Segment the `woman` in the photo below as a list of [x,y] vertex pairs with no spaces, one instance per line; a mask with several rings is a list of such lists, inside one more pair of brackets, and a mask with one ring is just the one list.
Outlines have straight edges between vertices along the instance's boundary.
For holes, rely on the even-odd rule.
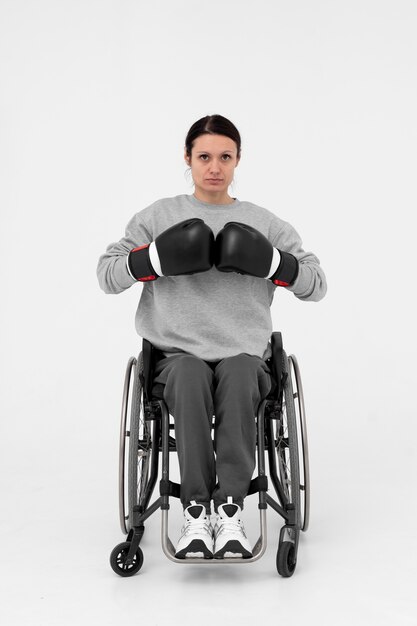
[[[300,300],[318,301],[324,297],[327,288],[325,275],[316,256],[303,250],[301,238],[292,226],[264,208],[229,195],[228,190],[241,157],[241,137],[235,126],[221,115],[209,115],[192,124],[186,138],[184,159],[190,167],[195,188],[193,194],[160,199],[134,215],[127,226],[125,237],[110,245],[99,260],[97,274],[101,288],[107,293],[119,293],[139,281],[143,288],[136,315],[136,332],[157,347],[159,358],[155,368],[153,394],[165,400],[174,421],[181,480],[181,500],[184,510],[184,522],[176,550],[177,558],[195,557],[220,558],[231,556],[249,558],[252,554],[241,517],[244,501],[255,466],[256,438],[255,417],[259,403],[272,389],[273,382],[266,361],[271,355],[269,340],[272,330],[270,308],[277,286],[290,291]],[[214,445],[211,436],[212,414],[215,418]],[[211,500],[216,518],[214,528],[211,522]]]

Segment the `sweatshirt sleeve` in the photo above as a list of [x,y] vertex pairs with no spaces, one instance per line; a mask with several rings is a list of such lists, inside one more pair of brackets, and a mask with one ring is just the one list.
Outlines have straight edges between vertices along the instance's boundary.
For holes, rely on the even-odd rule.
[[299,300],[313,301],[319,301],[326,295],[327,289],[327,284],[326,277],[317,256],[311,252],[304,251],[302,241],[298,233],[292,225],[282,219],[277,232],[272,238],[272,245],[280,250],[288,252],[295,256],[299,263],[299,268],[298,275],[293,285],[284,288],[292,292]]
[[147,243],[151,243],[153,239],[151,234],[143,219],[142,212],[139,212],[132,217],[125,229],[125,236],[118,241],[108,245],[105,253],[100,256],[96,271],[99,284],[102,290],[108,294],[116,294],[120,293],[128,288],[133,284],[138,282],[129,272],[127,266],[127,258],[130,251],[134,248]]

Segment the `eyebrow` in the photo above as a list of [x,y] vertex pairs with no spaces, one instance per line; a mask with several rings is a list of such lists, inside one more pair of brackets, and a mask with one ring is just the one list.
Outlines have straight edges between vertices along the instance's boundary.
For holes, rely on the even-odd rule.
[[[208,151],[197,151],[197,154],[210,154],[210,152]],[[226,150],[221,153],[223,154],[227,152],[230,153],[234,152],[231,150]]]

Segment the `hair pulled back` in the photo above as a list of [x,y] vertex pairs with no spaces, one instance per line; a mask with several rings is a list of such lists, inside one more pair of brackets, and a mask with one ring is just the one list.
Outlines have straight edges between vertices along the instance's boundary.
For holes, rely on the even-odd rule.
[[240,158],[241,148],[241,138],[239,132],[233,123],[226,118],[218,114],[214,114],[212,115],[208,115],[196,121],[190,128],[187,134],[185,142],[186,155],[191,159],[191,153],[195,139],[204,134],[215,134],[227,136],[235,142],[237,147],[237,158]]

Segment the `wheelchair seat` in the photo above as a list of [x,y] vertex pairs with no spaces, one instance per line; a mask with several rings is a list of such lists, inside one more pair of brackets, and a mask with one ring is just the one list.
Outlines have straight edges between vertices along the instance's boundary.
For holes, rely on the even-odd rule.
[[[283,361],[282,353],[283,349],[282,336],[280,332],[273,332],[271,336],[271,356],[266,362],[271,372],[271,375],[275,385],[266,398],[280,402],[282,396],[283,386],[283,382],[285,383],[285,374],[283,379]],[[150,403],[156,399],[152,394],[155,367],[158,359],[164,356],[162,352],[158,349],[148,340],[143,337],[142,344],[143,372],[143,381],[144,395],[146,402]]]

